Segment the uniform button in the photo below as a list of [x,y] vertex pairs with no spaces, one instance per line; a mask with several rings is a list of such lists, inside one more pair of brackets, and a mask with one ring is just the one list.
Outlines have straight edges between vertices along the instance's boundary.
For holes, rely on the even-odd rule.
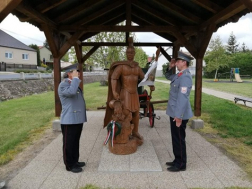
[[76,113],[76,111],[73,112]]

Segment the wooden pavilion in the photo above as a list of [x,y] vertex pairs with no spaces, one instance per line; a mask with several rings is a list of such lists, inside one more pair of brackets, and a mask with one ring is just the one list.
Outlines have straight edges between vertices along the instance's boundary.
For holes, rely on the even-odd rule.
[[[230,22],[236,22],[244,15],[252,11],[252,0],[226,0],[222,1],[218,0],[84,0],[0,0],[0,23],[9,14],[11,13],[17,16],[21,22],[28,22],[39,28],[45,35],[53,55],[54,61],[55,109],[56,116],[60,116],[61,106],[57,91],[58,86],[61,80],[60,69],[60,60],[69,49],[74,46],[81,71],[84,63],[100,46],[127,46],[127,40],[129,36],[129,32],[153,32],[167,40],[167,42],[161,43],[151,43],[147,42],[141,43],[134,43],[135,46],[173,46],[173,56],[175,58],[180,47],[185,47],[196,60],[196,76],[195,89],[194,112],[194,116],[201,116],[202,72],[202,65],[203,57],[212,35],[220,27]],[[125,42],[115,43],[87,43],[83,41],[95,35],[100,32],[107,32],[125,32]],[[82,46],[91,46],[93,47],[86,55],[82,55]],[[171,58],[162,47],[161,50],[162,53],[169,61]],[[117,26],[117,24],[126,20],[126,26]],[[138,25],[132,25],[132,21]]]

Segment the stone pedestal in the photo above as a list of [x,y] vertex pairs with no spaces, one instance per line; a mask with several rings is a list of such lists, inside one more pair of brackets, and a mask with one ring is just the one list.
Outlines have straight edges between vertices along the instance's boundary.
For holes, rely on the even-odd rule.
[[61,131],[61,127],[60,120],[54,120],[52,124],[52,129],[55,131]]
[[194,119],[196,120],[192,120],[192,123],[191,128],[194,129],[200,129],[204,127],[204,121],[200,119]]

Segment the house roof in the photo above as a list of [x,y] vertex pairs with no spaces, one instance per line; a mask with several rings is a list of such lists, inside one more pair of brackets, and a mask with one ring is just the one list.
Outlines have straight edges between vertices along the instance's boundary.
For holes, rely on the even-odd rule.
[[6,33],[0,29],[0,46],[5,47],[19,49],[31,51],[36,51],[36,50],[24,44],[18,40]]

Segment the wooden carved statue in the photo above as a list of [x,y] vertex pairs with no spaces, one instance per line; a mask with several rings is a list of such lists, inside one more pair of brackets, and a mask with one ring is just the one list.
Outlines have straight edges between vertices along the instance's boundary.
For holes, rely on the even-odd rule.
[[[112,148],[111,142],[112,140],[110,140],[109,148],[112,153],[117,154],[128,154],[133,153],[137,150],[137,146],[141,145],[143,142],[143,137],[139,134],[138,130],[139,122],[139,110],[140,106],[139,102],[139,98],[137,89],[138,81],[140,81],[144,78],[144,74],[138,63],[134,61],[135,51],[132,38],[129,38],[129,45],[127,48],[126,53],[127,61],[119,61],[112,63],[109,71],[108,80],[108,92],[106,112],[104,120],[104,127],[106,127],[112,120],[121,124],[121,133],[116,136],[113,140],[113,146]],[[122,114],[121,117],[118,117],[116,108],[118,108],[121,107]]]

